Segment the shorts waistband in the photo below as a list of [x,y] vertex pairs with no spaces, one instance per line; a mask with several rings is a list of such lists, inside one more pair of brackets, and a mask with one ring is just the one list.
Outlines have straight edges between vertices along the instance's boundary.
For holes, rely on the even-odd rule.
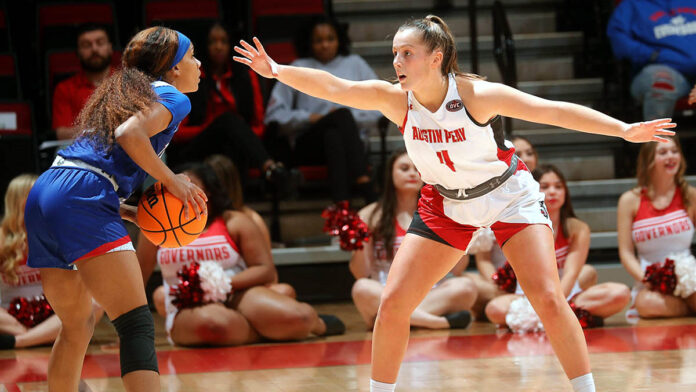
[[484,195],[494,190],[504,183],[509,178],[516,172],[519,160],[517,155],[513,154],[511,160],[510,165],[502,175],[490,179],[481,184],[471,188],[465,189],[458,189],[450,190],[438,184],[433,185],[436,190],[444,197],[454,200],[470,200]]
[[114,177],[102,169],[91,165],[80,160],[74,159],[68,159],[61,156],[57,155],[52,164],[51,167],[75,167],[85,169],[93,172],[107,179],[112,185],[115,191],[118,191],[119,187]]

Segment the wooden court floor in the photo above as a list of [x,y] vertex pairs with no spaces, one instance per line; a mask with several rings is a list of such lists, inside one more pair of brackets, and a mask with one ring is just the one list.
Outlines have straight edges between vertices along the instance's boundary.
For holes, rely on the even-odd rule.
[[[298,343],[270,343],[231,348],[207,348],[187,349],[171,347],[167,342],[161,317],[155,316],[159,364],[163,391],[266,391],[271,392],[310,391],[369,391],[370,334],[351,303],[316,305],[318,312],[336,314],[346,322],[347,333],[341,336],[311,339]],[[399,376],[397,391],[572,391],[543,334],[515,335],[497,330],[489,323],[474,322],[467,330],[439,331],[413,330],[408,351]],[[610,318],[604,328],[585,331],[598,391],[696,391],[696,318],[664,320],[642,320],[635,325],[629,325],[622,314]],[[103,319],[97,329],[83,368],[83,391],[122,391],[114,329]],[[0,351],[0,392],[46,391],[46,368],[50,348],[43,347],[29,350]]]

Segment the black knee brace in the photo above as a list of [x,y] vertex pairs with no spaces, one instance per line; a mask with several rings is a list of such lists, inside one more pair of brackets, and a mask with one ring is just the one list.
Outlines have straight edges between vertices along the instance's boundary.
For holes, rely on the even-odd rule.
[[112,321],[118,333],[120,340],[120,355],[121,377],[132,371],[143,370],[148,370],[158,372],[158,367],[156,354],[154,344],[154,323],[152,315],[147,305],[144,305],[139,307],[135,308]]

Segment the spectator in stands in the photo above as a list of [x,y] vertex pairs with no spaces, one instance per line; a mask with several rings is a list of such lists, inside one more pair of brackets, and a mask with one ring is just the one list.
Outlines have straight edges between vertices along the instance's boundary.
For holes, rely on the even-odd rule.
[[[352,187],[370,202],[374,197],[367,169],[367,160],[359,129],[363,127],[374,127],[381,114],[376,111],[366,111],[343,107],[334,103],[309,96],[280,83],[276,83],[272,91],[265,118],[266,124],[277,123],[280,136],[288,138],[290,144],[294,149],[294,163],[298,165],[310,165],[323,164],[328,165],[331,193],[334,201],[346,200],[350,199]],[[360,56],[349,54],[349,40],[344,28],[335,20],[322,17],[315,20],[299,33],[295,46],[300,57],[291,64],[323,70],[340,77],[352,80],[362,80],[377,79],[376,75],[369,66]]]
[[643,119],[648,120],[663,117],[671,117],[676,101],[687,94],[696,76],[696,52],[693,44],[696,39],[696,9],[692,0],[659,1],[655,0],[633,0],[621,2],[614,11],[608,24],[607,31],[616,58],[630,60],[635,74],[630,87],[632,96],[643,104]]
[[[554,229],[556,257],[561,281],[561,286],[569,302],[573,302],[577,306],[589,311],[592,315],[606,318],[623,310],[630,300],[630,289],[621,283],[606,282],[583,289],[580,285],[578,280],[582,266],[586,263],[590,245],[590,229],[588,225],[576,217],[571,202],[566,181],[560,170],[552,165],[542,164],[533,172],[534,178],[540,183],[540,191],[545,193],[545,203]],[[504,325],[506,315],[512,302],[524,293],[518,283],[516,294],[502,295],[491,300],[485,308],[485,313],[490,321],[497,324]]]
[[100,83],[113,73],[112,63],[113,51],[112,45],[107,28],[103,26],[92,24],[86,24],[79,28],[77,38],[77,55],[82,69],[76,74],[56,85],[53,95],[52,114],[52,128],[55,132],[57,139],[61,140],[74,138],[78,130],[72,125],[89,97]]
[[[276,279],[277,273],[273,264],[271,254],[255,224],[242,212],[231,210],[226,191],[222,188],[213,169],[206,164],[193,164],[185,172],[191,180],[205,191],[208,197],[208,225],[199,238],[189,245],[175,250],[158,248],[141,235],[138,242],[138,255],[145,280],[149,278],[155,263],[159,263],[164,282],[165,306],[157,305],[158,312],[166,317],[166,329],[173,342],[180,345],[238,345],[257,342],[263,339],[276,340],[297,340],[306,338],[311,335],[324,336],[344,333],[345,327],[337,317],[326,315],[318,315],[310,305],[298,302],[265,286]],[[232,294],[225,303],[214,303],[192,308],[178,310],[172,303],[169,288],[178,283],[176,271],[191,262],[209,261],[198,256],[207,252],[189,252],[194,256],[184,260],[172,257],[172,252],[179,253],[192,248],[215,247],[223,257],[219,261],[227,274],[231,276]]]
[[233,160],[239,168],[242,179],[246,178],[249,168],[259,168],[267,179],[281,180],[285,178],[285,170],[270,157],[261,140],[264,133],[264,104],[257,74],[241,64],[231,61],[230,50],[231,35],[220,22],[216,22],[209,29],[206,48],[202,56],[201,81],[197,92],[189,94],[192,108],[188,117],[181,125],[167,151],[167,162],[172,167],[188,161],[201,161],[212,154],[223,154]]
[[647,266],[664,261],[668,255],[683,252],[690,252],[694,231],[694,221],[696,217],[696,189],[688,185],[684,177],[686,166],[679,140],[673,136],[670,143],[648,143],[642,146],[637,160],[637,187],[624,193],[619,199],[617,223],[619,253],[622,263],[631,276],[636,280],[633,290],[635,309],[640,317],[678,317],[693,313],[696,309],[696,293],[686,299],[649,290],[641,283]]
[[522,160],[530,171],[534,171],[537,165],[539,156],[536,149],[528,139],[522,136],[516,136],[518,135],[512,137],[511,141],[514,146],[516,155]]
[[[371,330],[374,325],[381,297],[394,254],[398,249],[416,210],[420,191],[423,183],[414,165],[404,150],[398,150],[389,159],[385,172],[384,189],[378,201],[363,208],[359,213],[362,219],[367,222],[372,234],[371,239],[362,250],[354,251],[349,264],[350,269],[356,280],[352,290],[352,297],[363,319]],[[433,287],[413,313],[410,320],[412,326],[435,329],[467,327],[471,320],[469,310],[475,301],[476,291],[473,281],[467,277],[461,276],[445,279]]]
[[[37,178],[35,174],[24,174],[12,179],[5,194],[5,213],[0,224],[0,349],[22,348],[54,343],[61,327],[60,319],[54,314],[33,327],[27,327],[14,318],[8,311],[9,304],[16,298],[21,297],[32,300],[43,295],[40,273],[38,269],[31,268],[26,265],[27,257],[26,231],[24,224],[24,207],[30,190]],[[99,320],[104,311],[95,306],[95,321]]]

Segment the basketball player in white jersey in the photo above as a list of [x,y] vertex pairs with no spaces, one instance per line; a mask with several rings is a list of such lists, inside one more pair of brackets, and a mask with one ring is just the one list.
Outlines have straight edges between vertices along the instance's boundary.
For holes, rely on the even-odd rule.
[[621,137],[632,142],[665,141],[661,136],[675,133],[664,129],[676,126],[668,119],[632,124],[625,123],[583,106],[537,98],[501,84],[485,82],[482,78],[458,72],[454,40],[447,26],[438,16],[428,16],[402,24],[393,40],[393,62],[399,85],[383,81],[351,81],[338,78],[319,70],[279,65],[269,57],[258,39],[254,38],[255,47],[243,41],[235,49],[241,56],[234,59],[246,64],[262,76],[276,79],[307,94],[359,109],[378,110],[401,128],[409,155],[419,171],[425,183],[417,212],[393,262],[382,297],[373,335],[371,391],[393,391],[409,337],[409,317],[433,285],[456,264],[476,233],[488,227],[493,230],[522,287],[543,323],[553,347],[575,391],[595,391],[583,333],[561,290],[554,253],[554,239],[543,201],[544,197],[523,163],[515,156],[512,144],[504,140],[502,134],[493,132],[489,123],[499,115],[592,133]]

